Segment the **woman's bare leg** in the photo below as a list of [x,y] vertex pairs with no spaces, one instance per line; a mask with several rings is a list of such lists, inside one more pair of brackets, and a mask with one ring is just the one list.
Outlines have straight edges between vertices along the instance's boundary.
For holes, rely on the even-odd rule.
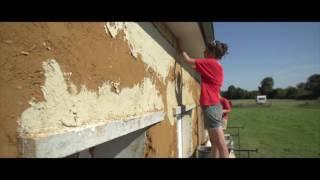
[[211,128],[208,130],[211,143],[213,148],[212,147],[213,154],[214,152],[214,157],[224,158],[228,158],[229,155],[227,145],[225,144],[224,133],[222,128]]

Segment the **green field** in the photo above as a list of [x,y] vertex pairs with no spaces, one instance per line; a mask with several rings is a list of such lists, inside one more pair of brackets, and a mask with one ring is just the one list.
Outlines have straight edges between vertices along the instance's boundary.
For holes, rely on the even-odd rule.
[[[284,100],[269,100],[269,105],[256,105],[254,100],[232,100],[234,106],[233,110],[230,114],[228,126],[243,126],[243,129],[240,129],[240,134],[241,148],[258,148],[258,153],[251,153],[250,157],[269,158],[305,158],[320,157],[320,101],[306,101]],[[226,132],[236,132],[235,129],[230,129]],[[247,153],[242,153],[241,157],[246,157]],[[235,147],[237,147],[237,142],[235,138]]]

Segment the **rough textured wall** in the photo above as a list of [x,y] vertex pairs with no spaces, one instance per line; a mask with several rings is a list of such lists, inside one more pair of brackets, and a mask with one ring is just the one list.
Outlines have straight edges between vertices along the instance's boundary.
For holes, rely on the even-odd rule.
[[[0,67],[0,157],[18,157],[17,142],[17,136],[39,136],[43,134],[57,132],[104,121],[122,119],[132,116],[138,116],[144,113],[153,111],[164,110],[167,114],[164,121],[150,128],[147,133],[148,142],[145,154],[149,157],[174,157],[176,153],[176,129],[172,112],[172,108],[181,102],[191,104],[198,99],[198,85],[188,73],[183,70],[175,60],[176,52],[156,30],[151,23],[0,23]],[[184,84],[183,88],[179,89],[179,83]]]

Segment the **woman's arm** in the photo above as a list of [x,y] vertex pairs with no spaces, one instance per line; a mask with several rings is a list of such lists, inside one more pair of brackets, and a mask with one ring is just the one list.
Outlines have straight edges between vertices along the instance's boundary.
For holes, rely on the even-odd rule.
[[183,52],[182,55],[183,55],[186,62],[191,65],[192,68],[195,68],[195,59],[189,57],[187,53],[185,52]]

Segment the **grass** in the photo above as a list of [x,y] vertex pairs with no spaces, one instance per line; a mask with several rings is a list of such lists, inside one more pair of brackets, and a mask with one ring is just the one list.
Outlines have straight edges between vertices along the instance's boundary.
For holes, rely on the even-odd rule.
[[[244,128],[240,130],[241,144],[241,148],[258,148],[259,153],[251,153],[249,157],[270,158],[320,158],[320,103],[315,101],[276,100],[269,100],[271,105],[267,106],[259,105],[255,105],[255,100],[232,100],[234,107],[229,117],[229,126],[243,126]],[[228,132],[236,132],[232,129],[229,129]],[[237,147],[237,142],[235,138],[235,147]],[[243,153],[242,157],[246,157],[246,153]]]

